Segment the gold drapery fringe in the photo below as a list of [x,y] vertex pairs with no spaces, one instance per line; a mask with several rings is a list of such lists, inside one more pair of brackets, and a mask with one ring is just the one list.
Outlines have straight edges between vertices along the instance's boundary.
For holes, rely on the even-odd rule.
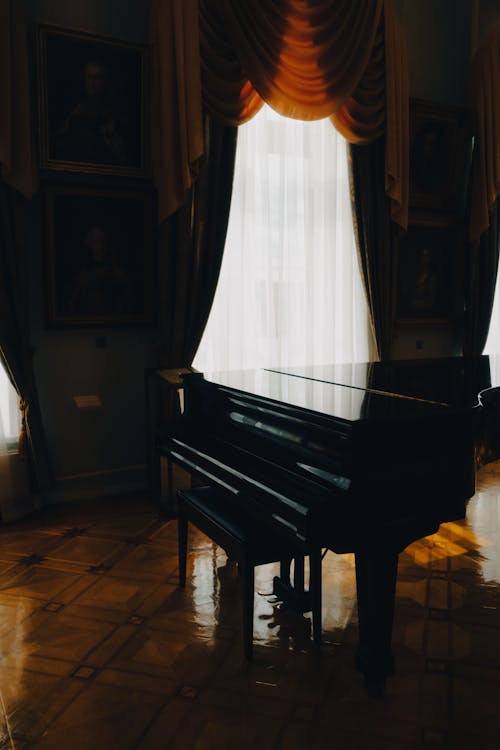
[[29,409],[29,405],[28,401],[21,399],[19,403],[19,407],[21,414],[21,423],[18,441],[18,454],[21,459],[26,459],[28,452],[27,420],[27,414]]

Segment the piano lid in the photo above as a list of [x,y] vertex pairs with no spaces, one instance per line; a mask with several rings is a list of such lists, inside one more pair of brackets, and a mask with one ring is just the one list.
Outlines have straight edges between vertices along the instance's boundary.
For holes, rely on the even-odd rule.
[[[417,418],[447,410],[449,405],[416,398],[408,398],[395,393],[346,386],[315,377],[309,377],[304,373],[281,372],[259,369],[260,370],[233,371],[203,374],[203,380],[213,384],[237,407],[251,403],[253,407],[265,409],[267,400],[348,422],[363,421],[375,415],[379,418],[395,419],[413,417]],[[190,378],[199,379],[199,375],[186,376]]]
[[270,370],[295,378],[335,384],[373,393],[379,392],[412,399],[421,399],[426,401],[448,405],[457,408],[471,408],[478,405],[478,394],[487,389],[500,386],[500,357],[481,356],[474,358],[466,358],[458,357],[410,360],[395,360],[383,362],[338,364],[280,368],[270,368]]

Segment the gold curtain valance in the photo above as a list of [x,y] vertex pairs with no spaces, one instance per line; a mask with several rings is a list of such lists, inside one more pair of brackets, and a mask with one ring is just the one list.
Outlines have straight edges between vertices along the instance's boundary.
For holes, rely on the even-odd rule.
[[238,125],[253,115],[264,100],[283,116],[306,120],[325,118],[338,110],[355,90],[368,64],[382,11],[382,0],[369,0],[362,4],[346,0],[317,0],[313,3],[302,0],[247,0],[243,3],[238,0],[200,0],[201,53],[203,70],[203,96],[213,115]]
[[[390,0],[365,0],[362,4],[348,0],[188,0],[154,0],[153,19],[161,75],[156,87],[161,102],[156,141],[161,219],[181,204],[199,157],[198,148],[188,149],[195,131],[201,132],[201,114],[194,112],[192,120],[186,121],[187,104],[202,97],[204,105],[213,116],[228,125],[239,125],[250,119],[266,102],[282,115],[307,120],[330,117],[334,125],[350,143],[371,143],[386,132],[386,191],[391,200],[392,218],[403,227],[407,226],[408,140],[408,85],[406,55],[401,34]],[[201,65],[200,89],[193,70]],[[161,190],[161,180],[169,180],[173,188]],[[199,28],[199,49],[194,40]],[[177,137],[181,151],[174,149]],[[167,71],[169,63],[176,69]]]
[[479,239],[482,233],[488,229],[490,222],[490,213],[500,193],[500,24],[497,24],[488,35],[476,54],[472,68],[473,106],[475,113],[475,135],[477,139],[473,170],[471,205],[470,237],[472,241]]

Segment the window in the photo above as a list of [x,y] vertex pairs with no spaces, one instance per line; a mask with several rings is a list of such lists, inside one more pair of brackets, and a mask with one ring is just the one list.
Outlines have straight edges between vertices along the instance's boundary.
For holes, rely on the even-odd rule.
[[346,144],[329,120],[305,122],[283,118],[266,106],[251,121],[239,128],[232,202],[223,263],[212,310],[194,365],[202,371],[369,360],[369,328],[367,307],[361,281],[354,239],[348,180]]
[[19,400],[17,393],[11,384],[1,364],[0,365],[0,452],[5,438],[9,447],[14,446],[18,439],[20,424],[20,414],[18,406]]

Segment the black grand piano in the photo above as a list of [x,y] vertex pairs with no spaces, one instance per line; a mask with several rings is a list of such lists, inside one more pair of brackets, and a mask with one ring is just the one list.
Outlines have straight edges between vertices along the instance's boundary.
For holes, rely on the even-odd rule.
[[340,553],[355,552],[359,626],[357,665],[374,691],[382,690],[386,676],[393,671],[391,639],[398,555],[409,543],[437,531],[442,522],[464,518],[467,500],[473,495],[476,466],[498,457],[496,389],[489,356],[467,359],[459,358],[316,366],[207,374],[194,373],[183,376],[184,414],[159,430],[159,451],[215,488],[231,509],[240,509],[281,538],[287,538],[298,556],[315,545]]

